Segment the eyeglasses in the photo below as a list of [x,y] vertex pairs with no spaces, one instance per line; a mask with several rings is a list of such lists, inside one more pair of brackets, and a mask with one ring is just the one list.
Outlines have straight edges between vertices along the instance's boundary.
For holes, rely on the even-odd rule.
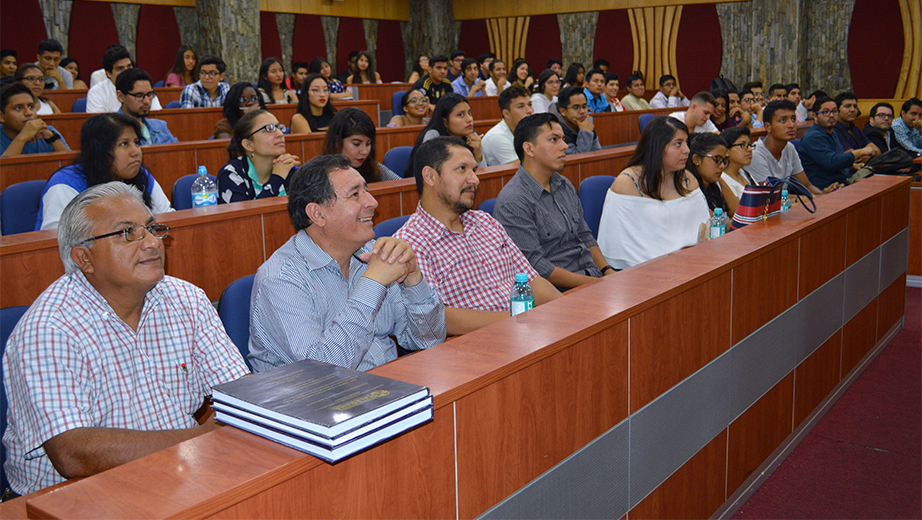
[[742,142],[733,145],[729,148],[738,147],[742,150],[747,150],[752,149],[756,146],[752,145],[754,144]]
[[710,154],[706,154],[701,157],[709,157],[714,161],[716,165],[722,168],[727,166],[730,162],[729,157]]
[[259,99],[258,96],[252,96],[248,97],[240,97],[238,101],[239,101],[239,104],[243,105],[247,105],[257,103]]
[[817,112],[817,115],[822,115],[820,116],[826,117],[836,115],[838,115],[839,111],[838,109],[833,109],[831,110],[822,110]]
[[29,76],[27,77],[23,77],[22,80],[24,82],[29,82],[33,83],[44,82],[44,80],[43,76]]
[[139,241],[145,238],[146,232],[150,232],[156,239],[162,239],[167,236],[170,229],[169,225],[155,223],[147,226],[137,225],[130,226],[118,231],[89,238],[82,241],[77,245],[82,245],[95,240],[119,235],[123,235],[124,239],[129,242]]
[[326,94],[330,94],[330,90],[327,88],[323,88],[319,89],[315,88],[311,88],[310,90],[309,88],[309,93],[316,95]]
[[874,117],[880,118],[883,119],[893,119],[893,114],[889,114],[883,113],[878,112]]
[[407,103],[409,105],[413,105],[413,106],[421,104],[425,104],[427,102],[426,98],[422,97],[418,98],[413,98],[408,100]]
[[222,72],[214,71],[200,71],[200,76],[212,77],[216,77],[220,75],[221,73]]
[[282,132],[284,134],[287,128],[284,124],[279,123],[277,124],[267,124],[248,135],[245,138],[251,137],[257,133],[261,131],[265,131],[267,133],[272,134],[278,131]]
[[147,93],[127,93],[126,95],[130,96],[134,98],[138,101],[151,100],[156,99],[157,95],[156,91],[152,91]]
[[546,85],[552,85],[550,86],[560,85],[561,82],[558,80],[550,80],[545,82]]

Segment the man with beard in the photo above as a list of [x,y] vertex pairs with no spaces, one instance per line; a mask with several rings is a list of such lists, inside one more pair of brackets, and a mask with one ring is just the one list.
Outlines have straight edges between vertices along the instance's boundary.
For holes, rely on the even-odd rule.
[[557,287],[570,288],[590,282],[604,275],[614,274],[615,270],[606,261],[583,216],[583,212],[576,190],[567,178],[559,174],[565,165],[567,146],[563,138],[563,129],[553,114],[544,113],[530,116],[521,120],[516,128],[514,148],[521,164],[513,178],[505,185],[499,194],[493,214],[539,274]]
[[141,125],[141,133],[139,137],[142,145],[174,143],[179,141],[169,131],[166,123],[160,120],[147,117],[151,109],[151,103],[158,97],[152,87],[152,80],[148,73],[138,68],[132,68],[126,70],[117,77],[116,82],[117,96],[122,105],[121,112],[137,120]]
[[883,153],[895,148],[904,149],[897,140],[892,125],[894,118],[894,110],[892,105],[883,101],[873,106],[870,111],[870,118],[864,127],[862,131],[872,143],[874,143]]
[[416,253],[416,260],[425,279],[439,294],[444,304],[448,335],[460,335],[510,316],[510,294],[517,273],[526,273],[535,294],[535,304],[539,305],[562,296],[555,287],[537,273],[500,224],[487,213],[473,210],[475,194],[479,181],[475,171],[477,163],[469,146],[456,137],[442,136],[423,143],[417,152],[413,173],[421,197],[415,213],[394,236],[409,244]]
[[863,168],[853,175],[851,168],[855,163],[864,164],[875,152],[868,148],[846,151],[833,132],[838,121],[839,107],[836,101],[827,97],[816,100],[813,106],[815,124],[806,131],[802,139],[798,150],[803,168],[811,182],[820,189],[838,183],[851,184],[869,175],[869,171]]

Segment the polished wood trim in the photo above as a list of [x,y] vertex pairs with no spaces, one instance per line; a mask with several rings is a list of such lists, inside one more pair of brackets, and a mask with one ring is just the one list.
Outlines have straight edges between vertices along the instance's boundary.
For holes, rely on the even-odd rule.
[[878,335],[877,326],[877,320],[879,296],[867,305],[841,328],[843,335],[840,380],[848,375],[863,357],[875,346]]
[[909,216],[910,220],[909,229],[909,262],[907,274],[911,276],[922,277],[922,182],[917,182],[913,184],[910,194],[910,203]]
[[[734,306],[732,329],[732,340],[734,344],[740,341],[792,305],[797,301],[798,260],[798,245],[796,241],[790,241],[734,270],[732,295]],[[772,280],[773,284],[759,283],[764,279]],[[752,290],[758,287],[758,293]]]
[[848,215],[847,224],[846,266],[851,266],[881,244],[881,217],[883,208],[880,199],[875,199],[862,206]]
[[807,233],[801,237],[800,246],[800,257],[798,298],[803,298],[833,278],[845,269],[846,217],[841,217],[833,221]]
[[897,323],[904,314],[906,286],[905,274],[900,276],[878,295],[878,310],[877,331],[876,340],[880,341],[886,333],[893,325]]
[[841,329],[796,367],[794,383],[794,411],[793,425],[796,429],[813,411],[835,387],[841,379],[841,356],[843,340],[843,334]]

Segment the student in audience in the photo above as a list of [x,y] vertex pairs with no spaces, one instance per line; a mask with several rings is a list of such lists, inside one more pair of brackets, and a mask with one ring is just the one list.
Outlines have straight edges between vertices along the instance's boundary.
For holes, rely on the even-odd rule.
[[372,56],[366,51],[360,51],[357,56],[354,65],[351,69],[346,81],[347,84],[353,84],[382,83],[380,75],[376,70]]
[[234,127],[242,116],[251,111],[260,109],[267,110],[262,97],[257,93],[257,87],[247,82],[238,82],[230,88],[225,98],[223,109],[224,118],[216,123],[214,129],[214,139],[227,139],[233,137]]
[[62,59],[61,64],[62,67],[69,71],[73,79],[74,89],[88,89],[87,85],[80,77],[79,63],[73,57],[69,57]]
[[821,98],[814,103],[814,113],[815,123],[805,132],[798,148],[799,156],[805,172],[813,185],[820,189],[835,184],[852,184],[872,173],[862,166],[879,151],[873,145],[857,150],[845,150],[842,144],[835,134],[835,128],[838,121],[839,105],[836,100]]
[[471,149],[480,167],[486,167],[486,162],[481,149],[481,137],[476,132],[473,125],[474,121],[470,106],[466,98],[457,94],[451,93],[442,97],[437,104],[430,121],[420,133],[416,141],[413,153],[409,162],[412,163],[417,150],[421,144],[439,136],[451,136],[461,138]]
[[198,108],[223,106],[225,98],[230,87],[223,81],[226,66],[222,59],[215,56],[204,56],[201,60],[199,70],[199,80],[186,86],[181,93],[181,108]]
[[168,72],[164,84],[167,87],[184,87],[200,80],[199,73],[198,55],[194,48],[190,45],[181,45],[177,51],[172,68]]
[[658,116],[648,123],[627,166],[615,179],[606,195],[599,227],[598,243],[608,265],[620,270],[707,240],[710,214],[707,202],[694,176],[685,170],[689,153],[687,128],[681,120],[666,116]]
[[424,91],[412,89],[405,92],[401,98],[401,104],[404,114],[393,116],[387,126],[404,126],[426,124],[430,120],[426,116],[429,106]]
[[756,183],[745,170],[751,163],[753,155],[750,129],[745,126],[737,126],[724,131],[720,136],[727,146],[729,162],[720,178],[721,189],[730,215],[735,214],[737,208],[745,186],[750,185],[755,185]]
[[534,84],[534,78],[531,77],[529,64],[526,60],[519,58],[514,61],[512,68],[513,75],[512,80],[513,83],[517,83],[529,90],[531,90]]
[[788,94],[787,87],[783,84],[774,84],[769,87],[768,94],[768,102],[779,100],[786,99]]
[[584,91],[590,113],[596,113],[611,112],[611,107],[603,92],[605,84],[603,71],[599,69],[593,69],[588,72],[586,84]]
[[892,125],[894,118],[894,110],[892,105],[883,101],[873,106],[870,111],[870,119],[865,125],[862,131],[867,138],[878,147],[879,150],[883,153],[895,148],[904,149],[897,139],[894,131]]
[[[115,83],[118,75],[122,72],[133,67],[130,55],[124,47],[111,46],[105,53],[103,57],[103,65],[107,80],[96,84],[89,89],[87,96],[86,113],[117,112],[121,107],[121,103],[118,98]],[[151,110],[161,110],[161,104],[156,98],[152,101]]]
[[764,123],[767,135],[759,141],[755,147],[751,164],[746,170],[757,183],[764,183],[769,176],[784,180],[793,176],[814,194],[819,195],[837,189],[840,185],[836,183],[830,185],[825,190],[821,190],[814,186],[806,175],[797,151],[791,141],[797,136],[797,127],[795,111],[796,107],[793,103],[785,99],[769,103],[763,111]]
[[693,133],[699,133],[706,132],[719,133],[719,131],[710,118],[715,109],[716,102],[714,97],[708,92],[704,91],[698,93],[692,98],[691,103],[685,111],[674,112],[668,115],[684,122],[687,128],[693,129]]
[[720,130],[736,126],[737,121],[729,116],[728,108],[730,101],[728,91],[721,89],[716,89],[708,92],[714,97],[714,111],[710,118],[712,123]]
[[481,81],[486,81],[490,76],[490,71],[489,66],[490,62],[496,58],[496,54],[489,52],[480,55],[477,60],[479,68],[479,77]]
[[557,102],[557,94],[560,92],[561,82],[559,74],[551,69],[546,69],[539,77],[536,91],[531,97],[534,113],[548,113],[551,105]]
[[629,76],[626,81],[629,93],[620,101],[626,110],[648,110],[653,109],[644,97],[645,91],[644,79],[636,72]]
[[329,89],[323,77],[318,74],[311,74],[306,78],[299,97],[299,102],[296,112],[291,119],[291,133],[297,134],[315,132],[326,131],[336,111],[331,102]]
[[593,62],[593,68],[601,71],[605,74],[609,73],[610,63],[606,60],[602,59],[598,59]]
[[337,113],[333,118],[325,138],[322,150],[323,155],[336,154],[345,156],[350,162],[350,166],[360,173],[367,184],[383,181],[399,180],[403,178],[398,175],[376,160],[376,147],[375,143],[376,131],[374,123],[366,113],[356,107],[347,107]]
[[808,108],[802,103],[802,93],[798,83],[790,83],[785,86],[787,93],[786,98],[791,101],[797,106],[796,115],[798,124],[808,119]]
[[[312,62],[310,68],[310,74],[319,74],[327,82],[331,99],[351,99],[352,95],[351,92],[346,92],[345,87],[339,79],[332,77],[332,69],[329,63],[323,57],[317,57]],[[302,81],[301,89],[298,90],[299,99],[305,83],[308,80],[306,76]]]
[[37,60],[34,65],[38,65],[43,72],[45,84],[45,89],[52,90],[73,89],[73,76],[68,73],[60,64],[64,52],[63,47],[57,40],[51,39],[47,39],[40,42],[38,47]]
[[479,68],[476,60],[469,58],[465,58],[461,66],[462,74],[452,82],[452,87],[454,92],[467,97],[474,96],[484,96],[483,88],[487,84],[479,79]]
[[338,78],[341,83],[346,83],[349,76],[352,72],[355,66],[355,63],[359,53],[359,51],[353,51],[349,53],[349,60],[347,66],[344,71],[340,74]]
[[805,121],[811,119],[812,108],[815,100],[821,97],[830,97],[825,91],[821,90],[816,90],[802,100],[801,104],[806,111]]
[[34,96],[37,103],[35,113],[38,115],[46,115],[57,114],[62,112],[53,101],[42,96],[45,86],[41,70],[38,66],[30,63],[26,63],[17,70],[14,76],[18,81],[30,89]]
[[556,110],[559,122],[562,127],[565,141],[568,145],[567,154],[582,153],[600,150],[601,146],[592,119],[589,114],[586,98],[583,88],[576,86],[565,87],[560,93],[556,106],[552,105]]
[[[96,70],[91,73],[91,80],[89,86],[91,88],[102,82],[108,80],[105,68],[101,68]],[[118,50],[125,50],[127,53],[127,49],[118,43],[115,43],[108,46],[105,52],[108,52]]]
[[469,146],[457,137],[442,136],[421,144],[417,149],[415,162],[411,162],[420,200],[415,212],[394,236],[409,244],[416,253],[416,259],[424,278],[435,290],[444,306],[448,335],[463,334],[506,318],[510,311],[510,294],[517,273],[526,273],[535,294],[535,304],[539,305],[562,296],[558,290],[535,271],[498,222],[485,212],[472,210],[479,180],[476,174],[477,162]]
[[37,117],[36,104],[36,99],[31,89],[22,83],[14,83],[3,88],[0,94],[0,154],[5,157],[30,154],[69,150],[67,144],[61,136],[59,132]]
[[448,69],[448,58],[442,55],[438,55],[430,58],[430,73],[420,79],[413,85],[413,89],[420,89],[425,92],[429,102],[430,110],[434,109],[436,102],[443,96],[452,92],[452,88],[450,82],[445,80]]
[[688,140],[689,153],[686,163],[686,170],[696,177],[700,190],[704,195],[711,213],[716,208],[721,208],[727,216],[732,216],[729,212],[728,205],[722,192],[722,187],[720,180],[724,169],[729,163],[728,150],[725,142],[720,135],[709,133],[693,133]]
[[10,49],[0,50],[0,81],[3,87],[15,81],[13,77],[18,69],[17,51]]
[[852,92],[844,92],[836,96],[835,101],[839,108],[838,119],[835,124],[834,133],[845,151],[867,152],[872,157],[879,155],[881,151],[854,123],[859,114],[857,97]]
[[563,80],[563,88],[570,86],[584,87],[585,68],[581,63],[575,62],[569,66]]
[[120,182],[104,182],[75,195],[62,214],[56,238],[65,273],[36,299],[10,335],[4,358],[4,382],[9,401],[5,467],[13,491],[24,495],[72,478],[90,476],[219,428],[206,403],[213,386],[234,380],[249,373],[240,353],[226,334],[214,307],[201,289],[179,279],[164,275],[164,244],[170,226],[158,224],[141,192]]
[[293,90],[286,89],[284,85],[285,73],[281,60],[271,57],[262,62],[259,72],[259,77],[257,85],[260,94],[265,104],[285,104],[297,102],[297,96]]
[[483,136],[481,147],[487,166],[491,166],[518,162],[518,157],[514,145],[514,133],[517,126],[522,119],[533,114],[532,102],[528,90],[516,84],[514,84],[501,93],[498,101],[503,119]]
[[413,68],[406,82],[412,84],[431,72],[429,61],[429,56],[425,54],[422,54],[418,56]]
[[745,119],[748,115],[748,125],[751,129],[762,128],[763,126],[763,106],[757,101],[754,93],[750,90],[745,90],[741,93],[740,102],[741,113]]
[[724,130],[730,128],[737,126],[749,126],[751,116],[748,111],[742,111],[740,94],[735,90],[730,90],[726,92],[728,106],[727,121],[724,126]]
[[412,248],[400,239],[385,236],[375,241],[372,218],[378,203],[368,191],[366,182],[344,156],[322,155],[311,160],[293,174],[288,199],[288,210],[296,233],[259,268],[254,279],[250,322],[249,359],[256,373],[306,358],[364,371],[398,358],[395,342],[407,350],[426,349],[444,342],[446,334],[444,306],[423,276]]
[[678,86],[675,77],[667,74],[660,77],[659,80],[660,89],[650,101],[651,108],[662,108],[690,106],[689,100],[683,95]]
[[490,78],[486,80],[485,91],[485,95],[490,96],[494,96],[498,95],[509,85],[505,63],[499,59],[493,59],[489,66],[490,74]]
[[461,76],[463,68],[462,64],[466,57],[466,53],[462,50],[457,50],[450,53],[449,58],[449,69],[446,76],[446,81],[452,82]]
[[918,155],[922,153],[922,101],[918,98],[911,98],[902,104],[900,117],[895,120],[892,126],[898,142],[907,150]]
[[552,58],[548,60],[546,65],[546,69],[552,70],[558,74],[558,76],[563,77],[563,63],[560,59]]
[[120,111],[136,120],[140,126],[140,145],[162,144],[180,142],[170,132],[165,122],[160,120],[147,117],[150,111],[152,102],[157,96],[152,86],[152,79],[148,73],[138,68],[131,68],[120,74],[116,81],[117,96],[121,103]]
[[566,144],[563,139],[563,131],[554,115],[545,113],[526,117],[519,122],[515,132],[515,151],[521,163],[516,173],[503,188],[498,196],[493,214],[541,277],[560,288],[571,288],[615,272],[606,262],[583,216],[583,212],[577,192],[568,179],[560,175],[566,160]]
[[137,120],[120,113],[106,113],[90,116],[81,127],[80,152],[73,164],[59,170],[52,175],[43,189],[35,230],[56,229],[64,207],[80,193],[90,187],[112,181],[121,181],[138,189],[143,197],[144,204],[155,214],[173,211],[169,201],[160,185],[142,164],[143,153],[140,144],[141,127]]
[[295,93],[299,92],[303,82],[310,73],[310,68],[308,64],[303,62],[294,62],[292,65],[291,75],[285,80],[285,88],[295,92]]
[[764,108],[766,104],[764,98],[763,87],[763,83],[757,80],[755,81],[749,82],[743,85],[742,90],[743,92],[748,91],[752,92],[754,101],[759,105]]
[[217,177],[218,200],[220,204],[286,195],[290,175],[301,163],[297,156],[287,153],[285,145],[285,128],[270,111],[258,109],[249,112],[241,117],[234,128],[234,135],[228,147],[230,160],[219,172]]
[[606,97],[613,111],[621,112],[625,110],[618,97],[620,83],[619,76],[617,73],[609,72],[605,74],[605,85],[603,89],[603,93]]

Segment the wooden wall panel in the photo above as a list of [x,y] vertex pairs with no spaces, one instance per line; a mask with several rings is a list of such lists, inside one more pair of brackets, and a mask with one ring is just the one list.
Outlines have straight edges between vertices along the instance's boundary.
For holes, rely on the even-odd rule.
[[711,441],[656,489],[627,513],[629,519],[666,519],[709,518],[725,500],[727,443],[727,430],[724,430]]
[[845,324],[842,330],[843,336],[841,370],[840,379],[845,377],[870,350],[875,344],[877,336],[877,323],[878,297],[872,301]]
[[842,341],[842,330],[840,329],[796,368],[794,383],[795,387],[794,404],[794,428],[798,427],[806,418],[815,409],[840,381]]
[[409,21],[409,2],[405,0],[380,0],[373,2],[333,2],[326,0],[260,0],[259,7],[261,11],[283,12],[357,18]]
[[894,192],[884,195],[881,200],[882,208],[881,239],[881,243],[885,242],[901,231],[909,226],[910,212],[910,197],[906,197],[905,194],[899,191]]
[[[31,304],[35,297],[63,274],[64,270],[57,248],[56,238],[51,247],[18,255],[8,255],[0,256],[0,272],[15,273],[15,284],[5,282],[0,293],[0,308]],[[38,232],[56,237],[56,231]]]
[[906,285],[905,275],[901,275],[885,289],[881,293],[877,298],[879,303],[876,340],[880,341],[883,337],[904,314]]
[[849,266],[869,253],[881,244],[881,203],[879,198],[866,204],[862,205],[847,215],[846,265]]
[[262,214],[263,220],[265,258],[267,259],[280,247],[294,235],[295,230],[288,213],[286,204],[286,210]]
[[909,258],[907,274],[911,276],[922,277],[922,183],[915,182],[910,193]]
[[728,427],[727,474],[727,491],[730,495],[751,475],[784,440],[793,431],[792,424],[794,388],[794,373],[790,373],[757,401]]
[[845,267],[845,251],[846,217],[841,217],[803,235],[800,239],[800,263],[798,297],[802,298],[815,290],[843,271]]
[[[468,396],[456,401],[457,430],[459,518],[473,518],[552,467],[590,441],[627,417],[627,324],[622,322]],[[573,420],[560,421],[565,415]]]
[[[768,253],[733,269],[733,294],[734,310],[732,328],[732,343],[737,343],[796,302],[797,298],[798,241],[790,241]],[[750,293],[750,287],[765,287],[758,281],[769,277],[778,282],[757,294]]]
[[[684,379],[718,356],[730,347],[730,314],[731,302],[729,298],[731,277],[728,272],[680,294],[641,313],[631,319],[631,413],[635,412],[653,399]],[[672,355],[663,356],[662,345],[670,345]]]

